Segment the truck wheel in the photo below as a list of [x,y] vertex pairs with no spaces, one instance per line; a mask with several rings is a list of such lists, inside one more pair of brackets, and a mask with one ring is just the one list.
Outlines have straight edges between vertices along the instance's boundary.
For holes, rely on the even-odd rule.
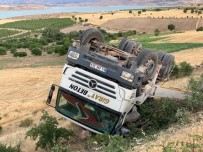
[[123,50],[124,50],[125,47],[129,40],[126,38],[122,38],[122,39],[119,44],[118,47],[118,49]]
[[104,38],[102,33],[98,30],[93,28],[89,28],[91,29],[88,29],[82,32],[82,34],[80,36],[80,41],[81,45],[85,45],[89,43],[91,43],[91,41],[95,40],[99,42],[103,42],[102,43],[104,42]]
[[146,67],[145,75],[142,81],[144,83],[145,83],[149,80],[153,78],[156,73],[156,69],[158,64],[158,58],[157,53],[153,52],[152,51],[148,49],[145,49],[139,53],[136,60],[137,61],[137,65],[138,67],[142,66]]
[[159,75],[159,79],[163,80],[167,78],[168,76],[169,78],[169,75],[172,69],[175,62],[174,60],[175,60],[174,56],[170,54],[167,53],[167,55],[166,53],[162,60],[162,68],[160,70]]
[[123,50],[124,51],[129,53],[133,53],[134,50],[136,46],[136,43],[132,41],[128,41]]
[[160,51],[159,53],[158,51],[158,61],[161,62],[162,62],[162,60],[167,53],[165,52]]

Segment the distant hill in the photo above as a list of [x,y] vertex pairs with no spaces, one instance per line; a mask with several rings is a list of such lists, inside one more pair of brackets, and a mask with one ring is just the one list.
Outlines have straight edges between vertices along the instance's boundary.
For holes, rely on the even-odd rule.
[[0,5],[17,5],[34,4],[51,5],[72,4],[70,5],[86,6],[95,5],[99,6],[118,5],[134,5],[155,6],[159,6],[184,5],[199,4],[203,4],[203,0],[141,0],[143,1],[137,0],[56,0],[58,1],[54,0],[1,0],[0,3]]

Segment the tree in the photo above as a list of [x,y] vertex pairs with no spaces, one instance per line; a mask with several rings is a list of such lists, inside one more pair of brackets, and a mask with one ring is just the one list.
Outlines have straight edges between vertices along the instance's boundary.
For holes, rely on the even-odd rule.
[[192,7],[191,12],[192,13],[194,13],[194,9]]
[[45,28],[47,29],[43,30],[42,36],[48,38],[56,38],[56,39],[61,36],[60,29],[54,28]]
[[2,47],[0,47],[0,55],[5,55],[6,53],[6,48]]
[[64,128],[58,128],[58,123],[55,117],[49,116],[47,112],[46,111],[42,111],[43,114],[40,120],[40,124],[39,125],[32,128],[26,132],[26,138],[29,137],[35,140],[37,139],[35,150],[36,150],[39,148],[47,150],[49,150],[57,144],[58,140],[58,139],[62,138],[63,139],[70,139],[68,138],[74,134],[70,131]]
[[139,11],[138,10],[138,14],[141,14],[143,12]]
[[188,10],[186,7],[183,11],[185,13],[187,13],[187,9]]
[[132,13],[132,10],[129,10],[129,13]]
[[157,29],[155,29],[154,34],[156,36],[158,36],[160,33],[161,32]]
[[171,24],[169,24],[168,27],[169,30],[171,31],[175,30],[175,25]]
[[103,19],[103,15],[102,17],[101,15],[99,19]]
[[85,22],[88,22],[88,19],[85,19]]
[[38,48],[33,48],[35,49],[31,49],[33,50],[31,51],[33,55],[40,56],[42,55],[42,50]]
[[202,11],[198,11],[198,14],[202,14]]
[[142,9],[142,12],[146,12],[146,9]]

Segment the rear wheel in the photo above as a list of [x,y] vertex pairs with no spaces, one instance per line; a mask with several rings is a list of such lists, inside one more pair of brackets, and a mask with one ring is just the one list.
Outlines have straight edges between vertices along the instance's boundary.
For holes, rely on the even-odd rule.
[[160,70],[159,75],[159,79],[163,80],[169,77],[170,73],[172,70],[173,66],[175,63],[174,59],[175,60],[174,56],[171,56],[173,55],[167,53],[167,55],[166,53],[162,60],[162,68]]
[[153,78],[156,72],[156,69],[158,64],[158,60],[157,53],[154,52],[148,49],[146,49],[142,51],[138,54],[136,61],[137,61],[137,65],[138,67],[142,66],[146,68],[145,71],[144,75],[145,73],[145,75],[142,81],[144,82],[142,83],[144,83]]
[[91,45],[92,41],[96,40],[98,42],[102,42],[102,43],[104,42],[104,38],[102,33],[96,29],[92,28],[88,29],[82,32],[80,36],[80,41],[81,45],[85,45],[89,43],[90,43]]
[[129,40],[126,38],[122,38],[122,39],[119,44],[118,47],[118,49],[123,50],[126,45],[127,44]]

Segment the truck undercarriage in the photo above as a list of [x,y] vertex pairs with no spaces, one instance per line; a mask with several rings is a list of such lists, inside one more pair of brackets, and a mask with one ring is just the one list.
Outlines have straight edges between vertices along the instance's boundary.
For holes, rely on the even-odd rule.
[[[136,122],[140,115],[137,111],[136,106],[142,104],[147,98],[157,96],[162,96],[161,92],[167,88],[161,88],[155,83],[166,80],[169,76],[174,63],[174,57],[168,53],[160,52],[155,52],[149,49],[142,49],[142,44],[123,38],[118,46],[119,47],[105,45],[103,36],[101,32],[95,29],[89,29],[81,33],[80,40],[75,41],[68,51],[67,58],[67,63],[64,67],[61,82],[58,88],[56,103],[54,107],[58,113],[70,121],[90,131],[97,133],[122,134],[127,131],[123,127],[123,123]],[[182,91],[168,90],[168,93],[162,94],[165,96],[169,96],[173,98],[184,98],[185,94]],[[48,106],[52,101],[52,96],[56,85],[52,85],[47,101]]]

